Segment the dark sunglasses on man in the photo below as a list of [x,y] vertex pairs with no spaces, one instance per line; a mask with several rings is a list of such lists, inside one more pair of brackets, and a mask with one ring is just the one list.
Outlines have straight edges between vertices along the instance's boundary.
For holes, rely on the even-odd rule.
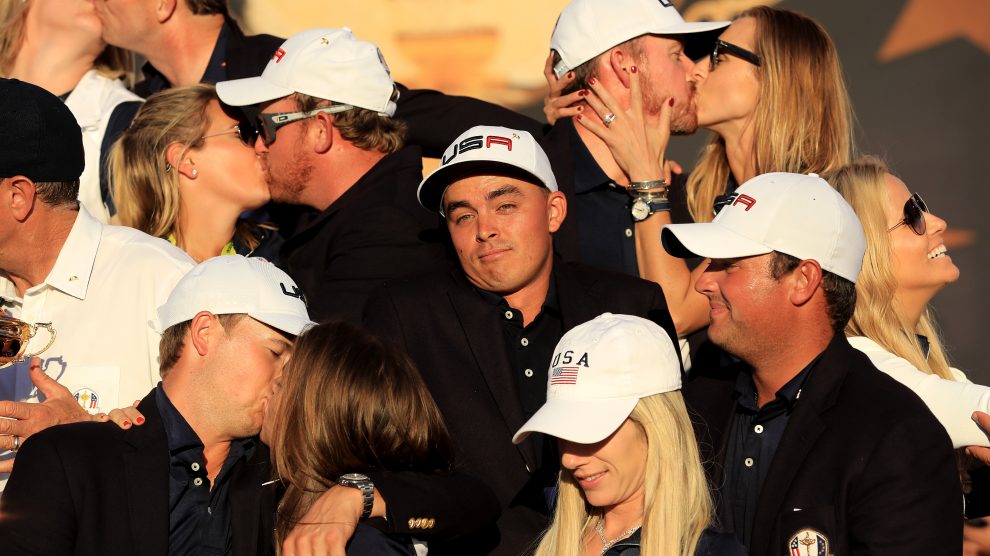
[[887,230],[889,232],[903,225],[908,225],[914,233],[920,236],[925,234],[927,227],[924,213],[928,213],[929,209],[924,201],[918,193],[913,193],[905,203],[903,210],[903,218],[896,224]]
[[343,104],[335,104],[330,106],[322,107],[307,111],[272,113],[260,113],[257,117],[257,126],[260,137],[266,147],[274,143],[278,129],[288,124],[310,118],[320,113],[333,114],[353,109],[353,105]]

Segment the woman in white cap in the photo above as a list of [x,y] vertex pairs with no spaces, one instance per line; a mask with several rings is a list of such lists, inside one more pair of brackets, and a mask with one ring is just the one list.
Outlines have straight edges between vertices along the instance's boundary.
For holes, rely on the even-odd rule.
[[971,446],[990,446],[990,440],[971,418],[974,411],[990,412],[990,388],[970,383],[962,371],[950,366],[928,303],[943,287],[957,280],[960,273],[944,246],[945,221],[931,213],[921,197],[912,192],[877,159],[867,157],[858,160],[842,169],[830,180],[857,213],[867,239],[867,248],[862,270],[856,285],[857,298],[855,311],[845,330],[851,344],[868,355],[876,366],[916,392],[946,429],[956,448]]
[[261,256],[275,263],[282,240],[272,225],[255,223],[240,216],[244,213],[262,207],[271,198],[254,147],[256,133],[253,126],[242,121],[242,115],[220,103],[213,85],[199,84],[162,91],[152,96],[138,112],[131,125],[115,144],[110,154],[108,166],[120,224],[138,229],[150,235],[169,240],[199,262],[220,255]]
[[537,556],[592,555],[654,555],[673,556],[746,554],[734,537],[712,531],[712,504],[694,433],[681,393],[681,367],[670,337],[655,323],[638,317],[606,313],[567,332],[556,346],[550,368],[546,403],[516,434],[512,441],[518,444],[534,431],[557,437],[562,461],[553,520],[536,550]]

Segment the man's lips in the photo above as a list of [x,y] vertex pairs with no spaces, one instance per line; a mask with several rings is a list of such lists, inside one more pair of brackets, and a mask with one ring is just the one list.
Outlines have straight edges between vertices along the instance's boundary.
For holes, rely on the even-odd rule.
[[507,252],[511,249],[508,248],[498,248],[494,249],[491,249],[479,255],[479,260],[490,260],[497,257],[497,256]]

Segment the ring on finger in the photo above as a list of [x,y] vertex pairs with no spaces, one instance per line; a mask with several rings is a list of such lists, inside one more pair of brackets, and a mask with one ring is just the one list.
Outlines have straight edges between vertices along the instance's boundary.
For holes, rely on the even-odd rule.
[[604,116],[603,120],[602,120],[605,127],[609,127],[613,122],[616,118],[615,114],[610,112]]
[[13,452],[17,452],[20,446],[20,440],[19,436],[13,436],[13,446],[11,450]]

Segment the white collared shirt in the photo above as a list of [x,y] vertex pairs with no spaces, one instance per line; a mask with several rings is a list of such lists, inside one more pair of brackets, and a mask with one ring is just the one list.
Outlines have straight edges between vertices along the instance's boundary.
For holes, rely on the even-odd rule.
[[[154,238],[134,229],[102,224],[81,207],[78,216],[52,269],[44,282],[28,289],[22,298],[18,297],[12,281],[0,276],[0,311],[30,323],[51,322],[56,332],[54,344],[40,356],[45,372],[67,387],[87,410],[94,414],[129,405],[147,394],[158,381],[158,346],[160,337],[149,324],[177,282],[195,264],[186,253],[162,239]],[[28,361],[0,369],[0,400],[37,401],[37,393],[30,379]],[[27,353],[32,353],[44,347],[50,338],[46,330],[40,328],[27,346]]]

